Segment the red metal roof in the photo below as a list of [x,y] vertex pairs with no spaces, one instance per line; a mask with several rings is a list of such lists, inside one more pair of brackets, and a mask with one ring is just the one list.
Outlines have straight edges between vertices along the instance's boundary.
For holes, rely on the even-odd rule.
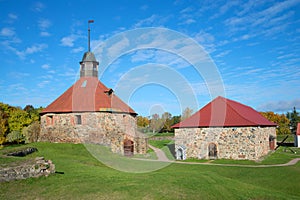
[[41,112],[42,114],[49,113],[54,113],[77,112],[93,112],[97,111],[114,112],[128,113],[136,115],[136,112],[126,104],[119,98],[113,93],[109,93],[112,91],[99,81],[97,77],[82,77],[72,86],[53,102],[49,105]]
[[190,117],[183,121],[179,123],[174,125],[173,128],[196,127],[231,127],[252,126],[276,126],[276,124],[270,121],[264,117],[259,113],[252,108],[232,100],[227,99],[219,96],[205,106],[197,112]]
[[300,122],[299,124],[298,122],[297,127],[296,135],[300,135]]

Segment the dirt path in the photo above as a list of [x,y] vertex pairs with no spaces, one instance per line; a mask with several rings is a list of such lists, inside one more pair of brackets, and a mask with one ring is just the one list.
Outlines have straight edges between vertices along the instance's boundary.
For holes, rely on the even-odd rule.
[[199,165],[208,165],[219,166],[238,167],[244,167],[255,168],[259,168],[278,167],[282,167],[295,165],[296,163],[300,161],[300,158],[296,158],[286,163],[282,164],[264,165],[249,165],[231,164],[216,164],[207,162],[207,163],[188,162],[176,161],[168,159],[164,152],[160,149],[152,146],[153,145],[149,145],[150,148],[153,149],[156,154],[158,159],[155,161],[167,162],[171,162],[180,164]]
[[173,161],[168,159],[164,152],[162,150],[151,145],[148,146],[152,149],[153,149],[157,156],[158,160],[158,161],[167,162],[173,162]]

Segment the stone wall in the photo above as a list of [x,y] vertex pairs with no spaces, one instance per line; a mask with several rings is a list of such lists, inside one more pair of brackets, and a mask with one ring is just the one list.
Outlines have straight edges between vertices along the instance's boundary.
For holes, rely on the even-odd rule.
[[276,131],[275,127],[227,127],[223,128],[213,127],[207,128],[183,128],[175,130],[175,149],[184,148],[186,158],[190,158],[209,159],[209,145],[212,144],[216,146],[217,155],[216,158],[233,159],[241,160],[242,159],[256,160],[265,155],[269,153],[269,140],[270,136],[276,137]]
[[16,166],[5,167],[0,169],[0,182],[1,182],[24,179],[34,177],[47,176],[53,173],[55,173],[55,165],[50,161],[52,160],[46,160],[42,157],[37,157],[34,161],[30,160],[20,165]]
[[51,113],[41,116],[41,131],[39,141],[61,142],[72,143],[88,143],[99,144],[111,147],[112,152],[123,154],[124,152],[123,145],[124,139],[131,139],[135,144],[134,153],[143,154],[147,152],[147,142],[143,135],[137,132],[136,118],[129,114],[100,112],[85,112],[83,113],[63,113],[59,114]]

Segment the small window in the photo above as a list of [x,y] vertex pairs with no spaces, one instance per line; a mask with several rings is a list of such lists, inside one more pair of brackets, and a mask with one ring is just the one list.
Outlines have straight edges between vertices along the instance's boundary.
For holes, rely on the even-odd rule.
[[46,117],[46,121],[47,125],[53,125],[53,116],[52,115],[49,115]]
[[75,115],[76,124],[82,124],[82,122],[81,115]]
[[93,70],[96,71],[97,71],[97,65],[95,63],[93,66]]

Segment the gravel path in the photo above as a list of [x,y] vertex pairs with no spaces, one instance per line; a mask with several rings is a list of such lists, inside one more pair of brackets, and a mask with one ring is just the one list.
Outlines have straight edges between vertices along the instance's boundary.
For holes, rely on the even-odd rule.
[[277,167],[282,167],[295,165],[296,163],[300,161],[300,158],[296,158],[286,163],[282,164],[264,165],[249,165],[231,164],[222,164],[206,163],[188,162],[176,161],[168,159],[164,152],[162,150],[151,145],[148,146],[152,149],[153,149],[156,154],[158,159],[155,161],[168,162],[174,162],[180,164],[191,164],[196,165],[194,164],[203,165],[207,165],[222,166],[226,166],[233,167],[231,166],[238,167],[243,167],[258,168]]
[[174,162],[170,160],[169,160],[165,154],[162,150],[151,145],[148,146],[152,149],[153,149],[157,156],[158,160],[158,161],[167,162]]

